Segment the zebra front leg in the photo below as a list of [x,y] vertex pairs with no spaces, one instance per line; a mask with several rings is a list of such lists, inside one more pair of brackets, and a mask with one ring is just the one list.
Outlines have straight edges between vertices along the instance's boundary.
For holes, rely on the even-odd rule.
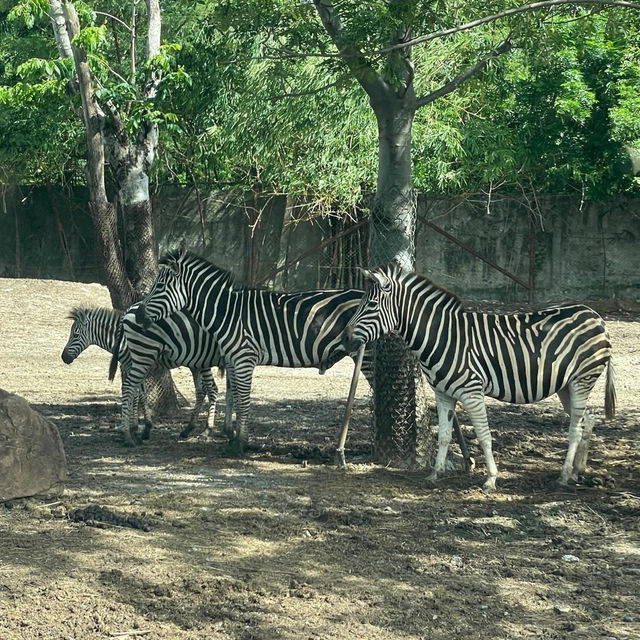
[[137,417],[137,408],[138,388],[133,386],[126,377],[123,378],[122,393],[121,420],[120,432],[125,446],[135,446],[138,444],[132,434],[132,429],[134,424],[137,430],[137,419],[133,423],[132,418],[133,414]]
[[484,456],[487,469],[487,477],[483,486],[483,491],[490,493],[496,491],[496,481],[498,474],[498,470],[494,458],[492,450],[492,440],[487,418],[485,401],[482,393],[474,393],[465,396],[460,399],[462,406],[467,412],[471,420]]
[[227,437],[232,438],[233,434],[233,407],[234,409],[233,393],[230,376],[226,375],[225,409],[225,421],[223,429],[223,432]]
[[437,390],[435,392],[439,426],[438,433],[438,448],[434,465],[432,472],[427,479],[430,482],[435,483],[439,475],[445,471],[446,459],[452,435],[453,420],[455,415],[455,408],[456,400]]

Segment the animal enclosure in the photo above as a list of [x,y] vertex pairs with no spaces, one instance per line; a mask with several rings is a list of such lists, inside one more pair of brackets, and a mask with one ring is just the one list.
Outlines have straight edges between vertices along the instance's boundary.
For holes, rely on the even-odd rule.
[[[385,468],[370,464],[370,403],[367,383],[361,381],[345,453],[351,469],[344,474],[331,465],[350,380],[351,361],[345,360],[321,377],[313,370],[257,368],[249,420],[251,447],[244,460],[226,456],[224,439],[177,441],[190,409],[158,425],[149,442],[135,449],[122,448],[116,431],[120,417],[119,385],[107,382],[109,355],[93,346],[69,367],[59,358],[71,324],[66,315],[73,306],[109,305],[105,287],[53,281],[0,279],[0,387],[23,396],[59,428],[67,454],[69,473],[66,493],[58,500],[24,500],[0,507],[0,632],[2,640],[140,638],[156,640],[289,639],[435,640],[536,638],[544,640],[610,638],[630,640],[640,637],[640,411],[637,394],[640,383],[640,324],[634,316],[605,317],[613,345],[618,409],[614,422],[603,423],[604,380],[600,379],[589,401],[596,420],[586,477],[580,484],[558,492],[555,484],[566,449],[567,421],[556,398],[534,405],[516,406],[489,401],[488,410],[501,477],[496,495],[481,493],[482,458],[464,412],[459,416],[479,468],[472,475],[448,473],[434,490],[425,481],[428,471]],[[109,520],[76,521],[78,511],[95,504],[122,518]],[[193,386],[188,370],[175,375],[180,390],[193,402]]]

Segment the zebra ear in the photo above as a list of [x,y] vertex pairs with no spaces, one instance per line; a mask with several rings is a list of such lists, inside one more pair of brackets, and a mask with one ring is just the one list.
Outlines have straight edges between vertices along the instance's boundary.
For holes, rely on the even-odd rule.
[[179,275],[180,270],[178,261],[176,260],[172,260],[164,264],[175,276]]
[[370,282],[379,286],[383,292],[389,292],[391,288],[391,280],[387,275],[380,271],[375,269],[371,270],[362,269],[363,274],[366,280]]
[[181,247],[165,255],[160,261],[160,266],[168,268],[175,276],[179,275],[180,269],[180,259],[186,250]]

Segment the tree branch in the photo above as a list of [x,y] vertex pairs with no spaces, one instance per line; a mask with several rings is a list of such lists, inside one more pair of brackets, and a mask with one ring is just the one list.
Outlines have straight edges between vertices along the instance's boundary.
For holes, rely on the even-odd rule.
[[390,88],[381,75],[374,70],[358,47],[348,42],[344,35],[344,27],[330,0],[314,0],[314,4],[322,23],[350,70],[369,96],[380,96],[388,92]]
[[481,73],[492,59],[511,50],[512,46],[509,35],[499,46],[486,55],[475,64],[454,78],[438,89],[428,94],[417,99],[416,103],[418,108],[424,106],[433,102],[439,98],[452,92],[469,79]]
[[161,14],[159,0],[146,0],[147,10],[148,31],[147,42],[147,60],[159,54],[160,50],[161,36]]
[[50,14],[55,39],[61,58],[69,58],[73,57],[73,53],[69,34],[67,29],[61,0],[49,0]]
[[454,27],[411,39],[405,42],[374,51],[361,53],[360,55],[383,55],[395,50],[427,42],[473,29],[479,26],[521,13],[559,6],[568,5],[598,5],[608,7],[617,7],[640,10],[640,4],[623,0],[545,0],[512,8]]
[[[71,45],[82,105],[82,113],[86,131],[88,151],[88,160],[87,167],[91,198],[97,201],[107,201],[104,176],[104,150],[102,128],[103,118],[95,100],[95,93],[90,69],[85,50]],[[61,6],[65,22],[66,36],[71,43],[80,30],[79,20],[74,5],[70,2],[65,1]]]
[[342,76],[336,80],[320,87],[315,88],[297,92],[284,93],[282,94],[271,96],[267,99],[270,101],[276,101],[287,98],[291,98],[307,96],[314,95],[318,94],[330,88],[337,86],[343,79]]

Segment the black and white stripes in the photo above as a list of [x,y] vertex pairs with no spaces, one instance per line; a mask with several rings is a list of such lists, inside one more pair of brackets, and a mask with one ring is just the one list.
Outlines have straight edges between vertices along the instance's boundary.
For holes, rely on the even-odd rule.
[[607,368],[605,411],[608,418],[615,412],[615,394],[611,361],[611,347],[602,318],[590,308],[580,305],[553,308],[537,312],[511,315],[465,312],[459,299],[417,273],[406,272],[396,265],[390,264],[364,273],[373,283],[345,331],[345,343],[350,350],[391,331],[397,331],[420,360],[423,371],[435,391],[439,418],[439,446],[432,479],[442,472],[451,434],[451,422],[455,405],[458,400],[469,414],[484,452],[488,473],[485,490],[494,490],[497,471],[493,456],[484,400],[484,395],[516,404],[535,402],[557,393],[570,416],[569,447],[559,480],[564,483],[584,470],[593,421],[586,408],[587,399],[598,377]]
[[153,288],[138,308],[138,321],[157,321],[181,308],[187,310],[201,326],[212,333],[219,345],[225,360],[233,391],[237,417],[235,444],[240,453],[247,442],[246,425],[253,371],[257,365],[272,365],[286,367],[319,367],[322,371],[347,354],[341,343],[343,330],[358,305],[363,293],[357,290],[337,291],[314,291],[295,293],[276,293],[260,290],[235,288],[228,272],[184,249],[169,254],[161,260],[161,269]]
[[133,313],[123,315],[115,311],[99,308],[75,308],[69,316],[73,321],[68,341],[62,353],[63,362],[69,364],[90,345],[94,344],[110,352],[121,363],[123,374],[122,434],[126,444],[134,444],[138,438],[137,429],[137,410],[138,396],[142,396],[144,406],[145,428],[140,438],[147,439],[152,425],[143,381],[151,371],[157,367],[173,368],[181,366],[189,367],[194,380],[196,403],[188,425],[180,436],[187,437],[194,428],[205,398],[208,397],[210,405],[206,434],[213,425],[213,421],[218,390],[211,372],[211,367],[224,365],[214,339],[199,327],[188,314],[180,312],[146,329],[137,324]]

